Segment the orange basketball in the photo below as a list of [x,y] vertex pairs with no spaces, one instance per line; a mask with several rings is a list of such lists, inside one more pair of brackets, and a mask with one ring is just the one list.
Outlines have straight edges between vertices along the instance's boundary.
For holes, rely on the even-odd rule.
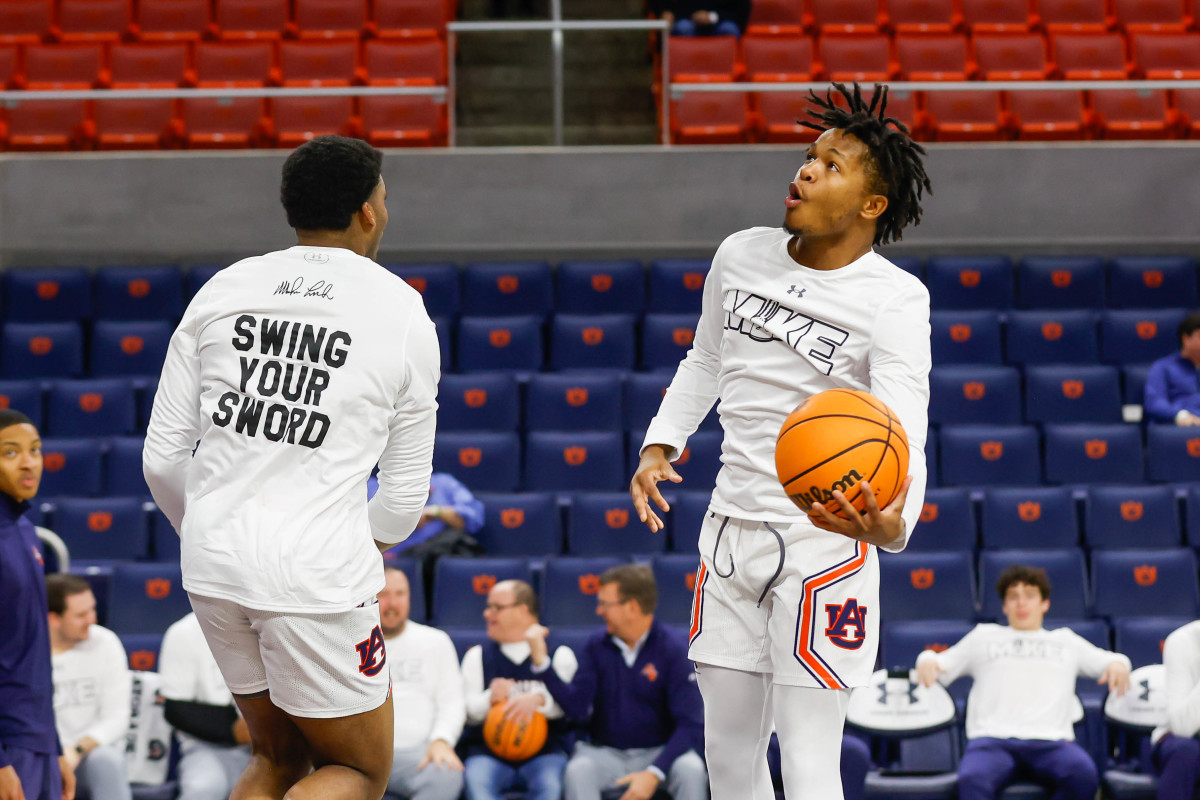
[[799,405],[785,420],[778,437],[776,451],[777,474],[784,489],[799,508],[808,513],[814,502],[821,502],[834,514],[845,518],[831,493],[839,488],[859,512],[865,511],[865,499],[859,487],[860,482],[869,482],[881,509],[894,499],[908,473],[909,452],[906,434],[897,418],[883,402],[866,392],[847,389],[832,389],[814,395]]
[[547,720],[542,713],[536,711],[528,722],[518,722],[506,716],[506,703],[493,704],[484,724],[483,733],[486,744],[498,757],[510,761],[520,761],[528,759],[537,754],[545,743],[548,731]]

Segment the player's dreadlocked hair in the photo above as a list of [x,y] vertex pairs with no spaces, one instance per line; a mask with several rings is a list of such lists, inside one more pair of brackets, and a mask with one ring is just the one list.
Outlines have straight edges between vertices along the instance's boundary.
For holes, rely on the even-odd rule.
[[809,109],[808,114],[820,122],[797,120],[798,124],[819,131],[838,128],[864,142],[870,156],[866,166],[870,191],[887,196],[888,207],[878,220],[874,241],[877,245],[900,240],[907,224],[919,225],[922,211],[920,203],[923,191],[933,193],[921,159],[926,150],[910,139],[908,128],[896,118],[886,116],[888,86],[877,84],[869,103],[863,99],[859,85],[855,81],[852,91],[842,84],[834,82],[833,87],[847,103],[849,109],[844,109],[835,104],[832,91],[827,91],[824,98],[810,89],[809,102],[819,110]]

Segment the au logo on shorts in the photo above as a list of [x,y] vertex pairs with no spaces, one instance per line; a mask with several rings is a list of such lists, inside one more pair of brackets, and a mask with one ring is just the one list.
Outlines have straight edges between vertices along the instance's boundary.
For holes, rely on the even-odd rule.
[[386,650],[383,637],[379,626],[374,626],[369,638],[359,643],[355,647],[360,657],[359,672],[369,677],[374,677],[382,670],[386,663]]
[[841,604],[825,604],[825,610],[828,615],[828,625],[825,630],[826,637],[834,644],[841,648],[855,650],[859,649],[865,640],[865,623],[868,610],[866,606],[860,606],[856,598],[850,598]]

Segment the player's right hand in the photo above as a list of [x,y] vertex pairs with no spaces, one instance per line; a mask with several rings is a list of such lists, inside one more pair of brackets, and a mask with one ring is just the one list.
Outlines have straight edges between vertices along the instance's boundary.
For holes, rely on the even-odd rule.
[[666,456],[666,449],[663,445],[653,444],[647,446],[642,453],[639,465],[631,481],[630,491],[634,506],[641,521],[647,525],[653,533],[664,529],[664,524],[649,504],[651,499],[663,511],[669,511],[670,507],[659,491],[657,485],[661,480],[668,480],[679,484],[683,479],[674,469]]
[[491,681],[489,688],[490,694],[490,700],[493,705],[499,703],[507,701],[511,690],[515,683],[512,679],[500,678],[496,678]]
[[918,682],[924,687],[928,688],[938,681],[939,674],[943,672],[935,659],[929,658],[919,662],[916,667]]
[[23,789],[19,776],[15,768],[11,766],[0,768],[0,800],[25,800]]

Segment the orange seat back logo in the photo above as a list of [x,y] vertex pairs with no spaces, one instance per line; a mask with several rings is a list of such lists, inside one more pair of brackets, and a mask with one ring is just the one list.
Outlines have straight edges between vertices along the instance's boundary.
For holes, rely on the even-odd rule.
[[594,291],[601,292],[607,292],[612,288],[613,280],[611,275],[598,273],[591,276],[591,286]]
[[524,509],[518,508],[511,508],[507,509],[502,509],[500,513],[500,521],[502,525],[507,528],[516,528],[523,525],[525,518],[525,513]]
[[971,381],[963,384],[963,394],[965,398],[970,401],[976,401],[982,399],[986,393],[986,387],[985,383],[978,381]]
[[500,292],[504,294],[511,294],[516,292],[519,288],[519,279],[515,276],[502,276],[497,279],[497,287]]
[[925,502],[922,508],[919,519],[922,522],[930,523],[936,521],[939,515],[939,507],[937,503]]
[[1108,444],[1106,440],[1095,439],[1085,441],[1085,453],[1088,458],[1095,460],[1102,459],[1107,455],[1108,449]]
[[465,390],[463,395],[464,403],[471,408],[479,408],[483,406],[487,403],[487,390],[479,388]]
[[112,525],[112,516],[111,512],[99,511],[89,513],[87,520],[88,527],[91,531],[98,532],[108,531]]
[[1026,522],[1032,522],[1040,519],[1042,510],[1040,502],[1034,501],[1026,501],[1018,504],[1017,508],[1019,520]]
[[149,294],[151,287],[150,281],[143,279],[135,279],[127,282],[127,291],[130,297],[137,299],[144,298]]
[[139,354],[144,349],[144,341],[142,337],[138,336],[126,336],[121,339],[120,347],[124,353],[131,356]]
[[584,387],[574,387],[566,390],[565,397],[567,404],[573,407],[580,407],[584,405],[588,402],[589,394],[589,390]]
[[156,663],[155,652],[148,650],[138,650],[130,653],[129,658],[129,665],[132,670],[141,671],[154,671]]
[[927,568],[919,568],[910,571],[910,580],[913,587],[919,590],[924,590],[933,586],[935,582],[935,573],[933,569]]
[[42,356],[51,352],[53,348],[53,338],[45,336],[36,336],[30,338],[29,343],[30,352],[34,355],[38,356]]
[[43,461],[44,470],[51,472],[57,472],[64,468],[66,464],[66,458],[64,454],[59,452],[49,452],[44,454]]
[[1084,394],[1085,385],[1083,381],[1079,380],[1064,380],[1061,384],[1061,389],[1064,396],[1069,399],[1077,399]]
[[54,281],[39,281],[36,286],[36,293],[39,298],[43,300],[52,300],[58,296],[60,289],[59,283]]
[[703,287],[704,279],[704,274],[699,272],[687,272],[682,277],[682,281],[685,288],[690,291],[698,291]]
[[425,293],[427,286],[427,278],[416,276],[405,278],[405,281],[413,288],[421,294]]
[[1200,438],[1193,438],[1186,441],[1186,449],[1189,456],[1196,458],[1200,458]]
[[1072,282],[1072,273],[1068,270],[1054,270],[1051,274],[1051,281],[1054,286],[1060,288],[1067,288]]
[[600,588],[600,576],[595,574],[585,574],[578,577],[578,584],[581,593],[585,595],[593,595],[597,594]]
[[1164,278],[1163,273],[1158,270],[1148,270],[1142,274],[1142,280],[1145,286],[1149,288],[1158,288],[1162,286]]
[[1153,565],[1142,565],[1134,568],[1134,579],[1137,585],[1142,586],[1149,586],[1154,585],[1157,581],[1157,566]]
[[487,595],[498,581],[496,575],[483,574],[472,576],[472,589],[478,595]]
[[604,339],[604,332],[603,328],[597,327],[589,327],[582,330],[581,338],[585,345],[594,346],[601,344]]
[[1061,323],[1051,321],[1043,323],[1041,328],[1043,337],[1048,341],[1055,341],[1061,338],[1063,333],[1063,328]]
[[148,598],[159,600],[167,598],[171,593],[172,588],[170,580],[163,578],[152,578],[145,581],[145,593]]
[[694,329],[688,328],[677,328],[672,330],[672,340],[676,346],[682,347],[691,345],[694,340]]
[[482,456],[482,452],[480,448],[472,447],[463,447],[458,452],[458,459],[461,466],[468,467],[473,467],[478,466],[481,462]]
[[1157,323],[1153,321],[1141,321],[1136,324],[1136,332],[1139,338],[1146,340],[1154,339],[1157,335]]
[[79,396],[78,403],[80,409],[86,413],[94,413],[100,410],[104,403],[103,395],[98,393],[85,393]]
[[582,446],[571,446],[563,449],[563,456],[565,463],[571,466],[579,466],[586,462],[587,458],[587,448]]
[[629,513],[627,509],[622,508],[606,509],[605,516],[605,522],[608,527],[614,529],[621,529],[627,527],[629,522]]
[[970,340],[972,333],[970,324],[960,323],[951,325],[949,332],[952,341],[962,343]]
[[1121,503],[1120,508],[1120,512],[1122,519],[1132,522],[1136,521],[1142,518],[1144,513],[1144,507],[1142,502],[1138,501],[1126,501]]
[[987,441],[981,443],[980,448],[981,455],[984,460],[993,461],[1000,459],[1003,454],[1003,442],[999,441]]
[[497,329],[489,332],[489,342],[493,347],[502,348],[508,346],[511,342],[511,332],[506,329]]
[[962,286],[966,288],[973,288],[978,286],[981,281],[981,273],[977,270],[965,269],[960,271],[959,276],[959,281]]

